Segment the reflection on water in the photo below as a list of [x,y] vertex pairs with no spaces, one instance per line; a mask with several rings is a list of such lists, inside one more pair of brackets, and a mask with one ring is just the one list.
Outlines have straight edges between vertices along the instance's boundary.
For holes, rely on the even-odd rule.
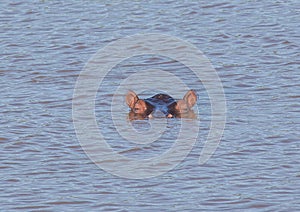
[[[143,120],[151,118],[174,118],[172,117],[164,117],[158,116],[160,117],[155,116],[153,117],[150,113],[150,117],[144,114],[137,114],[131,111],[128,114],[128,119],[132,121],[135,120]],[[193,110],[189,110],[189,111],[177,115],[176,118],[191,119],[197,119],[197,116]],[[162,115],[164,115],[163,113]]]
[[[299,2],[295,0],[287,1],[217,1],[211,2],[155,2],[151,1],[147,4],[141,2],[59,1],[13,2],[5,1],[1,3],[0,23],[1,39],[0,91],[1,95],[0,108],[0,168],[1,190],[0,199],[2,211],[58,211],[109,211],[188,211],[203,210],[300,211],[300,190],[299,153],[299,80]],[[128,108],[124,101],[117,107],[110,105],[122,81],[134,73],[140,73],[144,70],[160,70],[172,73],[189,87],[197,91],[199,99],[194,110],[197,115],[197,120],[201,118],[198,139],[193,149],[186,159],[171,171],[158,177],[144,180],[132,180],[116,177],[98,168],[85,154],[78,142],[72,122],[72,100],[75,81],[86,63],[97,50],[119,38],[141,32],[152,32],[170,34],[192,43],[205,53],[217,70],[224,86],[227,103],[227,120],[225,132],[217,152],[206,164],[199,166],[197,162],[209,131],[212,111],[205,87],[182,63],[157,55],[147,55],[128,58],[112,69],[106,77],[95,100],[95,113],[98,126],[113,149],[120,154],[139,160],[158,156],[171,148],[180,131],[180,120],[188,123],[189,119],[156,119],[128,121]],[[165,131],[156,143],[135,143],[124,139],[116,129],[117,125],[131,126],[147,139],[150,135],[149,130],[159,131],[158,126],[152,125],[150,121],[164,123]],[[175,99],[181,99],[187,88],[179,86],[178,92],[170,93]],[[158,91],[154,85],[152,90],[144,91],[140,97],[147,98]],[[114,123],[110,113],[115,108],[119,110],[118,120],[125,120]],[[168,79],[154,74],[155,83],[159,85]],[[164,84],[167,90],[178,85],[171,80],[170,85]],[[125,90],[120,99],[124,100]],[[181,48],[176,46],[179,53]]]

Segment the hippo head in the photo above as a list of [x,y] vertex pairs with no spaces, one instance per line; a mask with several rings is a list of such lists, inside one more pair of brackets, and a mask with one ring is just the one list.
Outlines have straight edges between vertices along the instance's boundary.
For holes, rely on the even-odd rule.
[[150,98],[144,99],[139,99],[135,92],[129,91],[126,96],[126,102],[130,109],[129,117],[131,120],[136,119],[142,119],[151,118],[153,114],[157,114],[157,112],[168,118],[173,118],[177,117],[179,118],[183,117],[187,117],[195,113],[190,109],[196,104],[197,98],[195,91],[191,90],[185,94],[184,98],[177,101],[170,96],[166,94],[156,94]]

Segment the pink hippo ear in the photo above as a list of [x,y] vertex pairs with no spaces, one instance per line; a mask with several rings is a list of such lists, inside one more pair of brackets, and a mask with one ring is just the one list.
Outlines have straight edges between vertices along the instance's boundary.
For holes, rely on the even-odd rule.
[[175,108],[178,112],[182,114],[183,113],[187,113],[195,104],[197,100],[197,97],[195,91],[191,90],[187,92],[183,98],[183,99],[177,101],[176,104]]
[[195,104],[197,100],[197,96],[195,92],[196,91],[191,90],[187,92],[183,98],[184,101],[186,102],[187,106],[189,109],[193,107]]
[[134,93],[136,92],[130,91],[129,90],[126,96],[126,102],[128,106],[129,106],[132,110],[139,99],[137,95]]

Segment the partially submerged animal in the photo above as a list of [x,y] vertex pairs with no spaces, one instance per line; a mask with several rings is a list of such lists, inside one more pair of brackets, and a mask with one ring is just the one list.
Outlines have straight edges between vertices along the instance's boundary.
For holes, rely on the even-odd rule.
[[197,98],[195,91],[189,90],[182,99],[176,101],[175,99],[170,96],[166,94],[157,94],[149,98],[145,99],[139,99],[135,92],[129,91],[126,96],[126,102],[131,110],[129,114],[129,120],[144,119],[151,118],[155,114],[162,114],[159,116],[163,116],[167,118],[175,118],[190,117],[194,118],[195,115],[191,109],[195,105]]

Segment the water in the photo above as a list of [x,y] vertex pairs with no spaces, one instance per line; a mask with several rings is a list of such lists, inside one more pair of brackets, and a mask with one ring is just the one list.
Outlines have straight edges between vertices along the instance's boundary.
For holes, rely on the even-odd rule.
[[[0,6],[1,57],[0,76],[1,83],[0,120],[0,172],[1,186],[0,202],[2,211],[110,211],[219,211],[223,210],[246,211],[300,211],[299,132],[300,128],[299,103],[300,96],[299,23],[300,4],[297,0],[259,1],[218,1],[203,1],[199,3],[170,1],[131,2],[73,1],[36,1],[20,2],[1,1]],[[223,83],[227,102],[227,123],[222,140],[213,157],[204,165],[198,165],[198,158],[209,130],[211,109],[207,94],[201,83],[185,73],[189,73],[184,67],[165,58],[147,57],[134,58],[123,62],[113,70],[104,83],[105,90],[96,97],[96,120],[107,132],[111,130],[107,104],[112,97],[111,91],[118,86],[119,81],[134,71],[140,71],[143,67],[170,70],[181,69],[186,83],[197,91],[200,122],[200,131],[196,145],[184,161],[171,171],[154,178],[139,180],[127,179],[112,175],[98,168],[83,151],[76,136],[72,120],[72,100],[76,79],[88,61],[96,51],[113,41],[137,33],[162,33],[178,37],[195,45],[211,60]],[[107,134],[113,147],[126,156],[136,158],[157,155],[169,148],[174,135],[169,132],[164,135],[167,142],[154,143],[148,146],[130,145],[115,134]],[[176,128],[176,124],[169,123],[171,129]],[[145,92],[143,97],[150,97]]]

